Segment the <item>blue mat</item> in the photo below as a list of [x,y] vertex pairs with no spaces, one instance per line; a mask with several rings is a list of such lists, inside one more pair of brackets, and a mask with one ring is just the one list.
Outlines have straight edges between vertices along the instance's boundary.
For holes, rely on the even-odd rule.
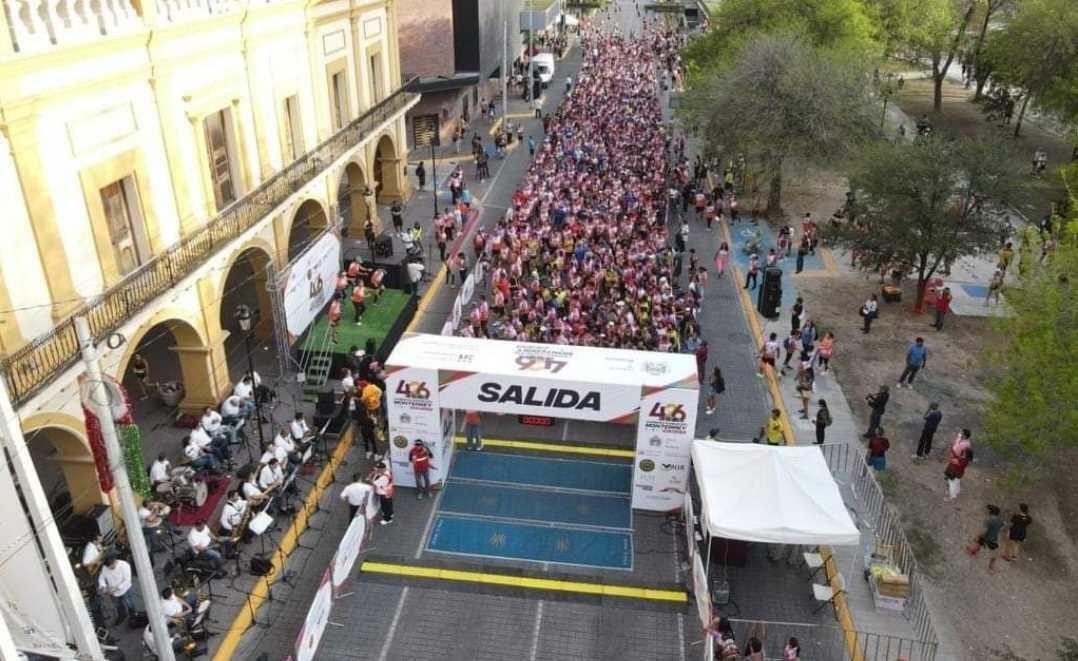
[[585,461],[539,458],[490,452],[458,452],[455,458],[450,477],[518,485],[540,486],[591,491],[598,491],[629,494],[631,490],[632,465]]
[[430,551],[475,556],[628,570],[632,570],[633,558],[632,538],[630,533],[570,529],[438,515],[426,548]]
[[989,289],[987,285],[967,284],[961,284],[961,288],[971,297],[983,299],[987,297]]
[[449,513],[531,521],[540,521],[558,525],[562,524],[611,528],[632,529],[630,500],[628,496],[588,494],[519,488],[496,485],[462,482],[450,480],[441,497],[440,510]]

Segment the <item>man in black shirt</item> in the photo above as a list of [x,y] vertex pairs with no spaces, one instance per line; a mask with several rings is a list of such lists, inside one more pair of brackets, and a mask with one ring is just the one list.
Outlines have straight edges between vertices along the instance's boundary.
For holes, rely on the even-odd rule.
[[868,429],[864,435],[864,438],[872,438],[876,433],[889,400],[889,389],[886,385],[882,385],[877,393],[867,396],[866,401],[871,408],[870,420]]
[[942,419],[942,414],[939,410],[939,406],[937,402],[932,402],[928,410],[923,417],[924,421],[924,425],[921,433],[916,452],[913,458],[918,459],[924,458],[930,455],[934,435]]

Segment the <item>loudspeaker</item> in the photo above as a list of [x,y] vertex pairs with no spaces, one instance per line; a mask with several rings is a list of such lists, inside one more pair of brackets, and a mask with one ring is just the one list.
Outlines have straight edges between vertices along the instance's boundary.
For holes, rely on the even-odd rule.
[[273,567],[271,561],[259,555],[253,555],[250,560],[250,574],[257,576],[264,576],[271,573],[273,571]]
[[757,309],[765,318],[772,319],[778,318],[780,314],[782,293],[782,283],[781,279],[783,271],[775,266],[764,269],[763,277],[758,296]]
[[90,509],[85,515],[96,523],[97,531],[102,536],[106,536],[114,530],[112,513],[108,506],[103,504],[99,504]]
[[374,253],[376,257],[385,258],[392,257],[394,252],[392,238],[387,234],[383,234],[375,239]]

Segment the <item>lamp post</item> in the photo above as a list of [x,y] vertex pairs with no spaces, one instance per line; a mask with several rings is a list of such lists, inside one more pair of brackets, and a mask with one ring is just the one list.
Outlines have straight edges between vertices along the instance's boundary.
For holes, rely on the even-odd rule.
[[[241,304],[236,307],[234,316],[243,334],[244,343],[248,366],[248,374],[251,379],[255,402],[260,452],[265,445],[264,433],[262,426],[262,412],[260,399],[258,395],[250,341],[250,337],[254,318],[251,308],[245,304]],[[253,455],[249,443],[246,443],[249,461],[253,463]]]

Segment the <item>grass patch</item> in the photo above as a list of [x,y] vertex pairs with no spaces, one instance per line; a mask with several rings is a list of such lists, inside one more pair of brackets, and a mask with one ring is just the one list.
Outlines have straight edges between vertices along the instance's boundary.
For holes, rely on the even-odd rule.
[[940,560],[941,547],[935,537],[926,531],[926,525],[918,519],[910,519],[904,523],[905,532],[914,556],[923,571],[930,572]]

